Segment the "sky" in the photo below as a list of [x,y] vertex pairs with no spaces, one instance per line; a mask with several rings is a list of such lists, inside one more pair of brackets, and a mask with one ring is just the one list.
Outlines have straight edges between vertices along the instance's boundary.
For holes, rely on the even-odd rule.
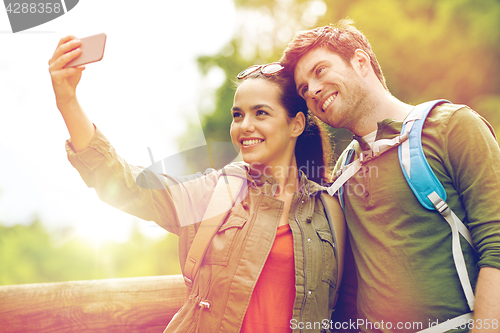
[[[188,121],[199,123],[198,109],[202,103],[211,103],[209,95],[224,79],[223,74],[215,70],[203,79],[197,71],[196,56],[216,54],[232,37],[236,23],[236,13],[232,0],[182,0],[116,1],[80,0],[77,6],[59,18],[28,30],[13,34],[4,7],[0,7],[0,223],[7,226],[30,223],[37,216],[50,231],[69,230],[68,237],[83,237],[99,244],[106,241],[126,241],[133,225],[138,219],[117,210],[100,201],[93,189],[89,189],[66,158],[65,143],[69,135],[56,105],[47,65],[60,39],[69,34],[80,38],[106,32],[107,40],[102,61],[87,65],[77,90],[78,99],[92,122],[101,129],[121,156],[134,165],[150,166],[149,146],[156,161],[179,152],[175,138],[187,130]],[[160,237],[166,233],[151,222],[140,221],[140,231],[151,237]],[[197,133],[193,132],[193,137],[202,137],[201,124]],[[193,147],[206,143],[193,141]]]

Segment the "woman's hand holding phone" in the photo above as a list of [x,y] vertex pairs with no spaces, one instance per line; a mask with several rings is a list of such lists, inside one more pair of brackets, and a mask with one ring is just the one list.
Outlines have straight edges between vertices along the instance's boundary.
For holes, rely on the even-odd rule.
[[81,46],[83,42],[73,36],[68,36],[61,39],[52,57],[49,61],[49,70],[56,99],[57,106],[63,117],[71,137],[71,143],[76,152],[84,150],[88,146],[92,139],[95,131],[94,127],[81,107],[76,96],[76,88],[81,78],[82,72],[86,67],[82,65],[74,67],[65,67],[71,62],[82,54]]
[[82,72],[85,68],[85,66],[70,67],[65,68],[66,65],[81,55],[82,52],[80,48],[81,44],[80,40],[73,36],[68,36],[61,39],[52,57],[49,61],[49,70],[51,77],[57,104],[59,108],[76,100],[76,88],[81,78]]
[[99,61],[103,58],[106,35],[103,33],[78,39],[73,36],[68,36],[61,39],[52,57],[49,61],[49,70],[51,74],[53,84],[56,97],[58,103],[65,103],[75,98],[75,91],[81,77],[81,73],[85,68],[84,64]]

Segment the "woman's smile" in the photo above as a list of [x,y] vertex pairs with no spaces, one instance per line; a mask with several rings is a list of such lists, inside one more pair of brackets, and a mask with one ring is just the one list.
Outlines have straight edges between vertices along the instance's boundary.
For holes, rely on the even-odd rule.
[[241,140],[240,140],[242,148],[243,149],[253,148],[254,147],[263,142],[265,141],[263,139],[253,138],[246,138]]

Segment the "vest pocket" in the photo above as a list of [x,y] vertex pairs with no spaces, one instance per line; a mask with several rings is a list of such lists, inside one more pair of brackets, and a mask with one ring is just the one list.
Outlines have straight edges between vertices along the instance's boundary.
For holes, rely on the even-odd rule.
[[205,256],[204,262],[207,264],[223,265],[227,265],[228,260],[236,237],[245,224],[247,220],[237,215],[231,214],[220,228],[212,240]]
[[322,266],[323,264],[322,273],[322,281],[328,283],[332,288],[336,288],[338,272],[337,261],[335,257],[333,238],[331,232],[328,230],[317,230],[317,233],[321,241],[322,259]]

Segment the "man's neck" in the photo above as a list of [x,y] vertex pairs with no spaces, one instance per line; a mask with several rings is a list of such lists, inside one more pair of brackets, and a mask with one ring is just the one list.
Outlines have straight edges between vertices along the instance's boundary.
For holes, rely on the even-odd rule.
[[381,93],[364,107],[370,110],[364,113],[363,118],[358,120],[355,127],[352,130],[353,133],[361,137],[366,135],[376,130],[377,130],[379,122],[389,118],[399,121],[403,121],[414,106],[405,103],[397,99],[388,92],[384,90],[385,91]]

